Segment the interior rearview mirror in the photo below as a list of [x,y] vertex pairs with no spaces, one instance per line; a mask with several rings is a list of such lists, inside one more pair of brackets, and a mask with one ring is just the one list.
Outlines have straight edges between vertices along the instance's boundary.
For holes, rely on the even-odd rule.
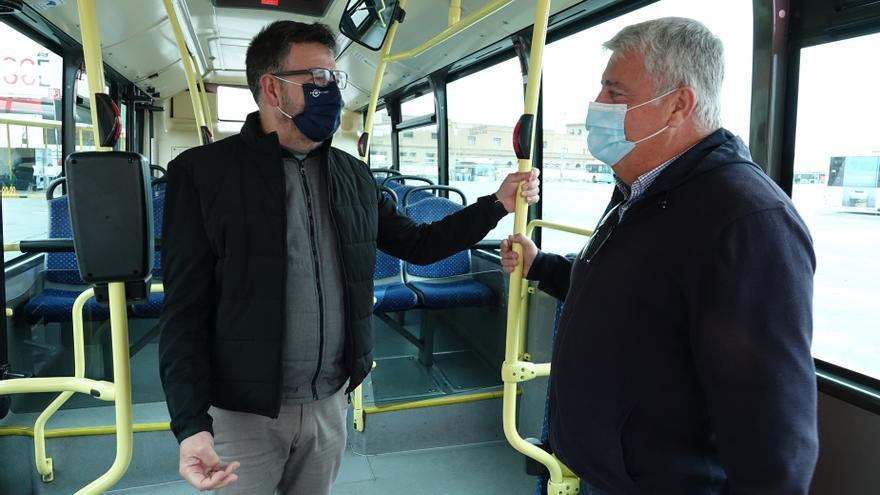
[[391,24],[398,14],[399,8],[397,0],[349,0],[340,21],[340,32],[355,42],[375,51],[379,50],[383,44]]

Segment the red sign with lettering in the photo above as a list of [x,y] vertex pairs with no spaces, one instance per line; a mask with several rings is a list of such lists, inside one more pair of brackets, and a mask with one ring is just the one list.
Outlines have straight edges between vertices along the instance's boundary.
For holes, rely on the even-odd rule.
[[276,8],[279,4],[279,0],[261,0],[261,4],[264,5],[275,6]]

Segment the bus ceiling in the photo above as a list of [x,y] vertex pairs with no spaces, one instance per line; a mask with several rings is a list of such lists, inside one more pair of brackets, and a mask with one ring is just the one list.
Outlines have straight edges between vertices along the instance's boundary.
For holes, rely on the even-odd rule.
[[325,16],[333,0],[210,0],[215,7],[225,8],[256,9],[319,17]]
[[[277,19],[289,19],[308,23],[320,21],[337,30],[347,1],[303,1],[270,0],[172,0],[179,17],[182,31],[198,72],[207,83],[245,86],[245,53],[250,40],[262,27]],[[188,87],[176,40],[162,1],[115,2],[114,18],[124,21],[100,23],[104,62],[143,90],[166,97],[175,95]],[[516,33],[533,24],[532,13],[517,2],[513,2],[472,27],[456,34],[454,38],[407,60],[389,65],[383,83],[383,95],[405,86]],[[409,21],[401,25],[395,41],[395,52],[412,50],[427,41],[426,33],[440,33],[448,27],[452,18],[464,19],[493,2],[486,0],[460,0],[460,12],[451,17],[449,9],[453,1],[410,1],[405,6]],[[351,83],[343,94],[349,108],[361,108],[367,104],[371,83],[381,54],[347,41],[341,34],[337,66],[349,73]],[[76,1],[66,1],[38,6],[39,2],[26,3],[22,15],[33,17],[41,16],[79,41]],[[606,7],[614,1],[554,0],[551,4],[551,16],[573,7],[583,10],[587,4]]]

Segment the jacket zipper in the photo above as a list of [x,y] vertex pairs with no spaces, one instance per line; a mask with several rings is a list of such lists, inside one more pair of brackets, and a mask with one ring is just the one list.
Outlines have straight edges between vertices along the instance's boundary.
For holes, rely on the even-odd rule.
[[[332,166],[331,166],[328,152],[326,176],[330,201],[329,214],[336,233],[336,240],[339,265],[341,269],[342,279],[344,283],[347,279],[345,264],[343,259],[344,255],[338,225],[333,208],[333,199],[334,189],[331,177]],[[349,382],[347,393],[352,391],[351,375],[353,371],[354,356],[352,354],[354,345],[349,334],[350,326],[348,320],[349,309],[348,304],[348,297],[345,285],[342,289],[344,317],[344,352],[346,356],[346,363],[348,368]]]
[[314,400],[318,400],[317,381],[320,374],[324,357],[324,312],[323,293],[321,281],[320,265],[318,257],[316,242],[316,233],[315,222],[312,205],[312,196],[308,185],[306,172],[304,166],[304,161],[297,159],[301,176],[301,181],[306,199],[310,235],[309,237],[315,274],[316,287],[318,298],[319,332],[319,338],[318,359],[316,369],[312,381],[311,387]]
[[[286,206],[287,184],[282,171],[281,190],[281,211],[283,212],[281,226],[282,231],[281,242],[282,253],[286,256],[282,265],[282,285],[281,290],[286,292],[287,288],[288,271],[287,266],[287,258],[289,249],[287,241],[287,222],[289,213]],[[284,373],[282,361],[287,338],[289,332],[285,330],[285,326],[280,326],[281,332],[280,345],[278,349],[278,381],[275,410],[272,419],[276,418],[280,415],[281,404],[283,401],[283,393]],[[280,308],[280,322],[286,322],[286,309],[283,303]],[[277,158],[282,168],[280,168],[283,172],[284,161],[279,155]]]

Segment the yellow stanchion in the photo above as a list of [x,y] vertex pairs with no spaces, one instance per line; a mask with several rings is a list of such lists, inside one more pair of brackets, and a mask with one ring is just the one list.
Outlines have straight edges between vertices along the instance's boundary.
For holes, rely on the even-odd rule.
[[196,79],[188,50],[178,17],[171,0],[163,0],[168,18],[175,36],[189,91],[193,107],[197,130],[201,144],[206,144],[202,135],[201,128],[206,125],[205,120],[205,115],[201,100],[197,86]]
[[97,22],[94,0],[77,0],[78,9],[83,46],[83,53],[88,77],[89,91],[91,100],[90,111],[93,127],[94,142],[97,150],[102,151],[109,151],[109,148],[99,147],[101,141],[98,123],[97,103],[95,94],[104,92],[105,83],[100,42],[100,35]]
[[[503,429],[508,442],[518,451],[544,465],[549,472],[548,495],[573,494],[579,492],[579,480],[554,456],[524,440],[517,430],[516,417],[516,391],[519,383],[549,374],[550,368],[549,364],[537,365],[525,360],[524,344],[525,338],[527,288],[523,280],[522,247],[515,243],[512,249],[520,255],[520,262],[510,277],[509,286],[505,360],[502,366],[502,379],[504,383],[503,414]],[[543,48],[545,44],[550,4],[550,0],[538,0],[536,4],[526,93],[524,114],[536,116],[541,82]],[[526,230],[527,205],[522,197],[517,194],[514,223],[514,234],[523,234]],[[518,160],[518,172],[528,172],[531,168],[531,156]],[[534,150],[534,127],[529,138],[529,150]]]
[[207,95],[207,89],[204,83],[201,72],[200,72],[194,59],[190,53],[190,58],[197,80],[199,91],[199,95],[202,102],[202,106],[204,113],[203,117],[208,130],[212,136],[214,135],[213,124],[213,117]]
[[[390,27],[381,51],[381,56],[376,69],[365,122],[364,129],[368,136],[366,145],[361,156],[361,160],[366,161],[369,151],[375,112],[385,69],[388,63],[395,62],[415,57],[431,48],[444,42],[464,30],[472,26],[488,16],[510,4],[514,0],[495,0],[473,12],[465,18],[459,20],[461,11],[460,0],[453,0],[450,4],[449,15],[448,19],[450,24],[445,30],[414,48],[391,55],[391,48],[394,41],[399,23],[395,20]],[[399,0],[399,6],[402,10],[406,4],[406,0]]]

